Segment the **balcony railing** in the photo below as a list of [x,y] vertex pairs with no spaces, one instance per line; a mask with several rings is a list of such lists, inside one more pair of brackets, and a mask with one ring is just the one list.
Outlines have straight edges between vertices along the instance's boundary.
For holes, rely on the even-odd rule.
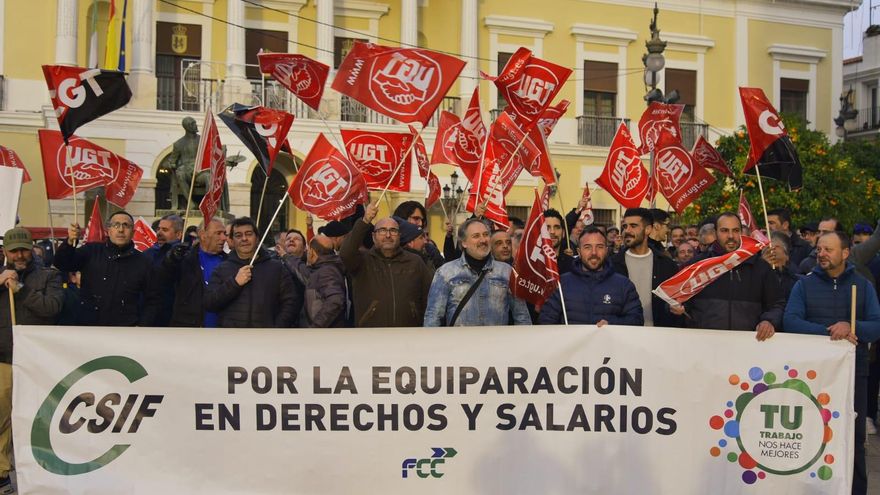
[[[344,122],[352,122],[378,124],[395,124],[399,122],[395,119],[383,115],[369,108],[357,101],[353,99],[343,95],[341,99],[340,110],[340,120]],[[460,99],[457,97],[444,97],[428,123],[428,127],[436,127],[439,121],[441,111],[445,110],[453,113],[459,116],[460,106]]]
[[856,117],[858,128],[851,132],[856,133],[880,129],[880,107],[869,107],[858,110],[857,119]]
[[699,135],[702,136],[706,139],[708,138],[708,131],[709,125],[705,123],[691,122],[680,122],[680,126],[682,133],[682,143],[685,149],[691,150]]
[[630,120],[625,118],[620,118],[607,116],[587,115],[582,115],[577,117],[578,125],[578,144],[582,145],[607,147],[611,145],[615,134],[621,123],[629,127]]

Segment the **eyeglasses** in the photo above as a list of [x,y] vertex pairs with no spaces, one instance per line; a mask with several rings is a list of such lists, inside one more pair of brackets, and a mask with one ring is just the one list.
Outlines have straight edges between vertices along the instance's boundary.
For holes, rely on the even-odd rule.
[[380,236],[398,236],[400,232],[398,228],[379,228],[375,229],[375,233]]
[[132,224],[123,222],[114,222],[109,224],[109,228],[115,229],[128,230],[133,228]]

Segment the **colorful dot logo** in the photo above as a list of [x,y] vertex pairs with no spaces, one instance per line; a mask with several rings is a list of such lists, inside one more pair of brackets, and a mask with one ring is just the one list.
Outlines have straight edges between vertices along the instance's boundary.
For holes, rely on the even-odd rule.
[[823,392],[814,395],[808,382],[816,379],[817,373],[812,370],[802,373],[786,365],[780,375],[754,366],[743,376],[734,373],[728,379],[729,386],[737,388],[736,399],[725,402],[722,412],[709,418],[709,427],[721,437],[709,450],[710,456],[736,463],[743,470],[741,477],[745,484],[754,484],[770,475],[787,476],[803,473],[814,479],[829,480],[833,475],[834,456],[825,452],[827,445],[832,441],[833,433],[830,423],[840,417],[840,413],[829,408],[831,397]]

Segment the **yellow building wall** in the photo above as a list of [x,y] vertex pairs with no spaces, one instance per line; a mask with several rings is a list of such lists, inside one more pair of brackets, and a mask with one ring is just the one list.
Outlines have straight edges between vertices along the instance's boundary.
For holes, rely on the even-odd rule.
[[398,44],[387,40],[400,40],[401,26],[401,13],[400,0],[386,0],[379,2],[389,6],[388,13],[382,16],[379,20],[379,38],[378,43],[382,45],[398,46]]
[[[55,32],[56,2],[44,1],[33,2],[21,1],[5,2],[4,49],[4,76],[10,78],[33,79],[43,80],[41,65],[55,63]],[[33,19],[29,22],[22,22],[23,19]]]
[[[310,22],[302,19],[297,20],[297,33],[298,41],[303,44],[290,47],[293,53],[299,53],[314,59],[318,57],[316,49],[317,26],[314,22]],[[310,1],[299,13],[300,16],[307,19],[317,19],[316,3]]]
[[703,16],[703,35],[711,37],[715,40],[715,46],[707,50],[704,59],[704,113],[703,120],[716,127],[730,129],[734,127],[736,119],[736,109],[739,103],[735,101],[736,95],[736,63],[735,23],[733,19],[714,16]]

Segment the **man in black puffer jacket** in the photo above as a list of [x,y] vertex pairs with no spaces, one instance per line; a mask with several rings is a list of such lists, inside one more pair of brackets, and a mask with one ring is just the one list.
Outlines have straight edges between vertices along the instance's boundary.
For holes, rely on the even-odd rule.
[[[292,327],[302,309],[303,297],[301,289],[294,283],[292,275],[283,262],[270,254],[268,250],[258,246],[259,235],[253,220],[247,217],[241,217],[232,222],[232,232],[235,250],[214,271],[204,294],[205,310],[218,313],[218,326],[223,327],[257,328]],[[248,264],[256,251],[260,250],[253,265]]]
[[161,304],[161,295],[158,282],[158,277],[154,277],[152,261],[136,250],[132,241],[134,221],[129,213],[121,211],[111,215],[108,224],[108,240],[103,243],[91,243],[75,248],[82,233],[79,224],[72,224],[68,230],[68,239],[58,249],[53,264],[64,273],[81,271],[80,305],[77,312],[77,324],[85,326],[149,326],[154,324]]
[[[785,304],[779,282],[770,265],[758,253],[743,262],[708,285],[683,306],[671,306],[671,312],[681,315],[686,311],[686,325],[693,328],[750,331],[755,331],[758,341],[769,339],[782,325],[782,316]],[[716,221],[717,242],[711,246],[709,257],[722,255],[740,249],[742,223],[737,215],[727,212],[720,215]]]

